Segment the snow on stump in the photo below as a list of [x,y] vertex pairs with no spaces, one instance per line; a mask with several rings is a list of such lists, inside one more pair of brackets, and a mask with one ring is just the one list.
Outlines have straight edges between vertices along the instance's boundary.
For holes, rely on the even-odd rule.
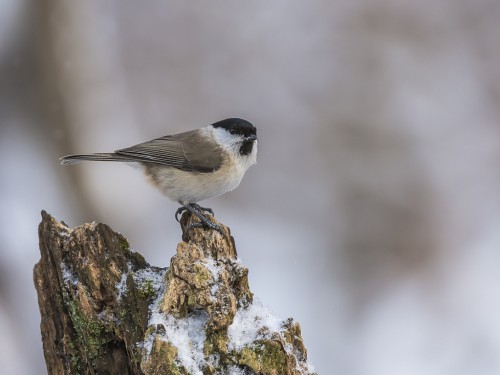
[[187,232],[186,228],[198,219],[185,212],[181,219],[184,240],[179,243],[168,268],[151,267],[140,254],[131,250],[126,239],[103,224],[85,224],[72,229],[43,211],[39,232],[41,259],[34,267],[34,278],[41,315],[41,332],[48,374],[192,374],[213,375],[220,374],[245,375],[256,374],[289,375],[312,374],[312,368],[307,361],[307,352],[302,339],[299,324],[290,319],[284,321],[273,316],[267,309],[254,299],[248,285],[248,270],[238,261],[234,240],[224,225],[225,236],[216,231],[197,228]]

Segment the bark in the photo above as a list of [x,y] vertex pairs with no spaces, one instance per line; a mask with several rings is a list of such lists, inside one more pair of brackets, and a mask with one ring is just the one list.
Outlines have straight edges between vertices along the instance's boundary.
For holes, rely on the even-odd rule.
[[290,319],[282,321],[271,316],[265,308],[254,302],[248,283],[248,270],[238,261],[234,240],[228,228],[222,225],[226,234],[200,228],[185,230],[192,222],[198,220],[185,212],[180,221],[184,239],[179,243],[167,269],[149,265],[139,253],[132,251],[126,239],[104,224],[85,224],[72,229],[43,211],[39,231],[41,259],[34,267],[34,276],[41,316],[41,332],[48,374],[308,374],[312,373],[307,362],[307,352],[302,340],[299,324]]

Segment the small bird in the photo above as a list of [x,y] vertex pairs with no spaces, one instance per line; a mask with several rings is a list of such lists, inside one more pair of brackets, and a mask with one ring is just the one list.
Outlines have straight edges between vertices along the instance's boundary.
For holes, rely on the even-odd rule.
[[197,216],[201,222],[193,225],[206,227],[222,231],[218,225],[212,222],[203,215],[202,211],[213,213],[211,209],[200,207],[197,202],[221,195],[236,188],[240,183],[245,173],[249,167],[256,163],[257,149],[257,138],[255,126],[248,121],[238,118],[229,118],[201,128],[173,135],[169,135],[109,153],[78,154],[65,156],[60,159],[62,165],[73,164],[82,161],[114,161],[140,164],[144,169],[145,175],[151,183],[170,199],[179,203],[182,207],[178,209],[175,216],[177,220],[179,214],[186,210]]

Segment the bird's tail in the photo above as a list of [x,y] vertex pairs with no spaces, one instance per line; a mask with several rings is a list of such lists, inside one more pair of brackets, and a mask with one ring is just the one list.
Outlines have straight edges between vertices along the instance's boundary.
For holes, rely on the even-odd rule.
[[68,155],[60,158],[61,164],[66,165],[74,164],[83,161],[111,161],[128,162],[133,161],[129,157],[116,154],[117,153],[96,153],[92,154],[82,154]]

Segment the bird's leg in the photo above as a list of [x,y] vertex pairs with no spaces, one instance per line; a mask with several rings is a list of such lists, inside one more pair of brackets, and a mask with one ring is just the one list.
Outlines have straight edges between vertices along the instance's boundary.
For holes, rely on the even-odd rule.
[[[211,208],[206,208],[199,205],[195,203],[191,203],[187,205],[189,205],[195,210],[199,212],[199,213],[203,212],[207,212],[211,214],[213,217],[214,213]],[[180,222],[179,215],[188,210],[185,205],[179,202],[182,206],[178,208],[175,214],[175,217],[176,221]]]
[[214,213],[213,210],[210,208],[203,207],[195,203],[190,203],[191,207],[192,207],[199,212],[207,212],[211,214],[213,217]]
[[197,204],[188,204],[190,203],[185,204],[181,202],[178,202],[184,207],[180,207],[176,212],[176,218],[178,222],[178,214],[179,214],[187,210],[192,214],[196,216],[200,219],[200,223],[194,223],[190,225],[187,229],[188,231],[193,228],[202,226],[219,231],[220,233],[224,235],[223,229],[217,224],[213,222],[208,219],[193,207],[193,205],[198,208],[199,207]]

